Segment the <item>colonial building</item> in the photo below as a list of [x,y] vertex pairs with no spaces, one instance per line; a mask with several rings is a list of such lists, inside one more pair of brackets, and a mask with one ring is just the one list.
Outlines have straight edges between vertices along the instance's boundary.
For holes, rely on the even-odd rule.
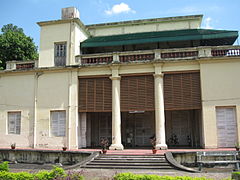
[[71,149],[90,147],[93,148],[98,147],[101,138],[108,138],[111,144],[110,149],[139,148],[150,146],[150,138],[155,136],[158,150],[174,147],[208,148],[227,147],[233,147],[240,140],[240,46],[232,46],[238,37],[238,31],[206,29],[201,28],[202,15],[171,17],[88,25],[84,25],[79,18],[79,11],[74,8],[63,8],[61,20],[41,22],[37,23],[41,27],[40,40],[39,61],[30,62],[8,61],[7,69],[0,72],[0,147],[9,147],[12,142],[18,147],[49,148],[57,149],[66,146]]

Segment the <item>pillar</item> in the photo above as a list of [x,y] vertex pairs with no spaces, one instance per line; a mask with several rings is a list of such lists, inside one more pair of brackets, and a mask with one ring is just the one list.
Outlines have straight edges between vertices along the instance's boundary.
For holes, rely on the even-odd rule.
[[165,121],[164,104],[163,85],[163,75],[161,72],[161,66],[155,66],[154,83],[155,101],[155,121],[156,147],[158,149],[167,149],[165,133]]
[[79,144],[78,142],[79,148],[86,148],[87,146],[87,133],[86,135],[87,131],[87,113],[80,113],[79,116],[79,127],[78,132],[79,130],[78,138]]
[[69,150],[70,149],[78,149],[78,128],[77,130],[78,124],[78,75],[77,71],[70,71],[69,74],[69,93],[68,112],[68,119],[67,123],[68,127],[67,136],[67,140],[66,144]]
[[112,80],[112,143],[109,149],[114,150],[123,150],[124,148],[121,141],[121,120],[120,101],[120,81],[121,77],[118,74],[118,67],[112,67],[112,77],[109,78]]

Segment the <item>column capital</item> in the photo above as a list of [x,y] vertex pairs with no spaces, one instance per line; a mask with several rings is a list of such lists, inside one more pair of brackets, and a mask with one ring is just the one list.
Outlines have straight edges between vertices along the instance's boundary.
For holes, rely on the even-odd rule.
[[121,76],[113,76],[109,77],[111,80],[120,80],[121,78]]
[[159,62],[157,63],[153,63],[153,66],[157,68],[160,67],[161,69],[164,63],[163,62]]
[[110,68],[112,69],[110,70],[118,70],[120,66],[119,64],[111,64]]
[[163,78],[164,74],[162,73],[158,74],[153,74],[154,78],[160,78],[158,77]]

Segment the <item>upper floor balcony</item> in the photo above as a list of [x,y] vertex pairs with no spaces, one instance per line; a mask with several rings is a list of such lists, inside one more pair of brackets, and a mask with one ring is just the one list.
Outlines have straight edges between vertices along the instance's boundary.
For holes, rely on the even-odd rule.
[[[192,60],[197,60],[201,58],[208,58],[231,57],[240,57],[240,46],[211,46],[207,47],[197,47],[187,48],[165,49],[146,50],[136,51],[117,52],[109,53],[87,54],[75,56],[75,60],[76,64],[73,66],[79,65],[79,66],[107,64],[114,63],[125,63],[157,61],[164,61],[162,62],[171,61],[178,61],[185,60],[183,61]],[[38,61],[8,61],[6,70],[28,70],[38,68]],[[66,65],[60,66],[65,67]]]
[[133,62],[150,61],[157,60],[166,61],[189,60],[197,59],[202,58],[227,57],[232,57],[236,56],[240,57],[240,46],[211,46],[207,47],[199,47],[187,48],[165,49],[145,50],[137,51],[117,52],[109,53],[89,54],[79,55],[75,57],[75,61],[80,65],[88,65],[101,64],[118,63]]

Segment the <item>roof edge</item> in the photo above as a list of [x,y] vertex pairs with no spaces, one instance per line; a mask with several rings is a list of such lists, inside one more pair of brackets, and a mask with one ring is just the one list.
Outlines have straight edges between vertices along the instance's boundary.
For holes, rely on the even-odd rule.
[[55,20],[45,21],[37,22],[37,23],[40,27],[45,26],[52,25],[61,24],[68,23],[72,22],[72,21],[76,23],[83,29],[86,34],[90,35],[90,34],[87,29],[85,25],[83,23],[79,18],[74,18],[70,19],[65,19]]
[[110,26],[115,26],[132,25],[136,25],[144,23],[146,24],[151,23],[167,22],[170,21],[178,21],[194,19],[200,19],[198,20],[202,21],[203,15],[201,14],[197,15],[193,15],[181,16],[169,17],[159,18],[141,19],[137,20],[123,21],[116,22],[104,23],[94,24],[86,25],[86,28],[95,28],[100,27],[98,28],[105,26],[105,27],[107,26],[112,27]]

